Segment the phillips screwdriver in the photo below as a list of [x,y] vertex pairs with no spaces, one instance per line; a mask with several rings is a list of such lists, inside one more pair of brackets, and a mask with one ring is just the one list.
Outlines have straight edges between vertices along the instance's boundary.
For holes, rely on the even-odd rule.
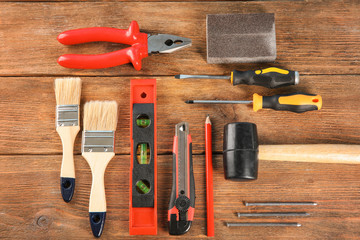
[[322,97],[319,95],[308,94],[302,93],[295,93],[283,95],[261,96],[255,93],[252,101],[237,101],[215,100],[188,100],[184,103],[191,104],[199,103],[206,104],[248,104],[253,103],[253,110],[256,112],[261,109],[266,108],[270,108],[275,110],[296,112],[297,113],[302,113],[308,111],[316,110],[320,110],[322,106]]
[[293,85],[297,85],[299,82],[299,73],[296,71],[292,71],[278,68],[274,67],[259,70],[240,71],[234,70],[232,71],[230,76],[225,76],[203,75],[183,75],[185,74],[176,75],[175,78],[180,79],[196,78],[199,79],[229,79],[233,85],[245,84],[246,85],[254,85],[261,86],[273,89],[274,88],[278,88]]

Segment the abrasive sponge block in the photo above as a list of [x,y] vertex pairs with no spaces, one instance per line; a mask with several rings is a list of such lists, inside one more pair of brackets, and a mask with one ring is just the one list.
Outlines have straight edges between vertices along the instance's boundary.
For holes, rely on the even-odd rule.
[[207,63],[244,63],[267,62],[275,61],[276,57],[276,41],[274,15],[273,13],[261,13],[257,14],[227,14],[207,15]]

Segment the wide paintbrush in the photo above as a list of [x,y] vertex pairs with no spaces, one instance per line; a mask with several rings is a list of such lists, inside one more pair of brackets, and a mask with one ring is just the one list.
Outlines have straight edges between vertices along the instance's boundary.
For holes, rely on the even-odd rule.
[[84,127],[82,139],[82,155],[86,160],[91,168],[92,176],[92,184],[89,205],[89,212],[90,222],[93,234],[96,237],[100,237],[102,233],[105,222],[106,212],[106,202],[104,182],[104,176],[105,170],[109,162],[115,155],[114,148],[115,132],[117,124],[117,103],[114,101],[90,101],[85,104],[84,109]]

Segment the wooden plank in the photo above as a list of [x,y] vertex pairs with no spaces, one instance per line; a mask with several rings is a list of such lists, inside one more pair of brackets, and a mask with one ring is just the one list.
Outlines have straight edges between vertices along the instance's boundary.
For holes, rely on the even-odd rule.
[[[313,164],[260,161],[259,179],[251,182],[233,182],[223,180],[222,157],[218,154],[214,159],[214,193],[215,215],[215,239],[266,239],[270,236],[277,239],[300,236],[305,239],[331,239],[357,238],[360,234],[359,224],[360,202],[360,170],[358,166],[342,164]],[[79,239],[87,239],[92,237],[88,217],[88,204],[91,181],[90,170],[85,160],[79,156],[75,158],[77,179],[77,187],[72,202],[67,204],[62,201],[59,186],[59,173],[61,157],[49,155],[36,156],[0,156],[0,181],[2,188],[0,199],[1,210],[0,233],[3,238],[41,238],[62,239],[74,236]],[[107,219],[102,239],[128,238],[128,212],[129,156],[117,156],[110,162],[105,175],[105,181],[107,200]],[[252,218],[238,219],[235,215],[236,211],[247,212],[274,211],[308,211],[312,216],[301,218],[269,219],[268,221],[297,221],[303,225],[299,228],[226,228],[223,222],[253,222],[265,220]],[[171,186],[171,156],[158,156],[158,202],[159,222],[158,235],[148,239],[168,239],[166,216]],[[194,156],[194,167],[197,198],[194,223],[185,237],[206,238],[206,218],[204,162],[204,156]],[[316,201],[320,205],[308,207],[244,207],[241,201]],[[134,238],[143,240],[140,236]]]
[[[360,144],[360,125],[357,121],[360,117],[360,103],[357,99],[360,93],[360,83],[357,76],[303,76],[298,86],[274,90],[253,86],[233,86],[225,80],[178,80],[168,77],[159,77],[157,81],[158,145],[158,154],[171,154],[175,125],[183,120],[190,123],[190,132],[193,138],[194,154],[204,153],[204,123],[206,114],[210,114],[213,125],[213,151],[222,152],[223,128],[225,124],[233,122],[244,121],[257,123],[258,128],[259,140],[261,144],[290,144],[325,143]],[[62,150],[60,138],[55,130],[55,99],[53,87],[54,78],[32,77],[2,77],[0,81],[0,91],[3,99],[0,103],[0,154],[61,154]],[[81,105],[90,100],[116,100],[119,105],[119,119],[116,140],[116,154],[130,154],[129,123],[129,77],[82,77],[83,83]],[[265,95],[295,92],[298,91],[321,94],[324,104],[321,110],[300,114],[268,110],[252,111],[251,105],[188,105],[183,102],[189,99],[251,99],[254,92]],[[75,144],[75,153],[80,154],[81,134],[78,134]]]
[[[88,2],[88,0],[38,0],[0,0],[0,2]],[[118,0],[115,2],[169,2],[166,0]],[[170,2],[213,2],[218,1],[220,0],[173,0]],[[259,1],[268,1],[285,2],[289,0],[256,0]],[[93,1],[96,2],[106,2],[106,0],[96,0],[98,1]],[[229,1],[249,1],[247,0],[226,0]],[[296,0],[299,1],[303,1],[301,0]],[[316,1],[320,1],[322,0],[318,0]]]
[[[176,2],[162,3],[113,3],[75,3],[1,3],[0,18],[0,75],[5,76],[38,75],[110,75],[114,76],[143,75],[172,75],[180,73],[191,73],[228,74],[230,70],[237,68],[241,70],[269,66],[279,66],[299,71],[303,74],[360,74],[360,65],[358,60],[360,56],[359,2],[353,1],[347,3],[323,1],[319,2],[267,2],[202,2],[180,3]],[[56,59],[62,54],[69,53],[102,53],[116,50],[122,47],[117,44],[105,43],[95,43],[69,47],[63,46],[56,40],[57,35],[63,31],[77,28],[103,26],[121,28],[127,28],[132,20],[137,20],[142,31],[150,34],[165,33],[191,38],[194,42],[192,47],[166,55],[152,56],[143,60],[143,69],[139,72],[134,70],[131,65],[99,70],[74,70],[62,68],[56,63]],[[227,13],[253,13],[256,12],[274,12],[276,17],[277,51],[277,63],[271,64],[216,65],[206,64],[206,39],[205,22],[206,14]]]

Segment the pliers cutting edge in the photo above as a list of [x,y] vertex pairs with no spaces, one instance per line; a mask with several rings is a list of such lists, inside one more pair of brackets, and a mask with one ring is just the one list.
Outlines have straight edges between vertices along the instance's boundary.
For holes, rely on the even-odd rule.
[[140,70],[142,65],[141,60],[150,54],[157,53],[170,53],[185,47],[191,46],[191,39],[175,36],[176,35],[162,34],[152,35],[140,32],[138,24],[136,21],[132,21],[128,29],[121,29],[102,27],[85,28],[66,31],[60,34],[57,39],[61,43],[65,45],[72,45],[76,44],[101,41],[119,43],[131,45],[131,47],[108,53],[95,55],[73,54],[66,54],[59,57],[57,62],[63,67],[79,69],[96,69],[112,67],[129,63],[131,62],[136,70]]

